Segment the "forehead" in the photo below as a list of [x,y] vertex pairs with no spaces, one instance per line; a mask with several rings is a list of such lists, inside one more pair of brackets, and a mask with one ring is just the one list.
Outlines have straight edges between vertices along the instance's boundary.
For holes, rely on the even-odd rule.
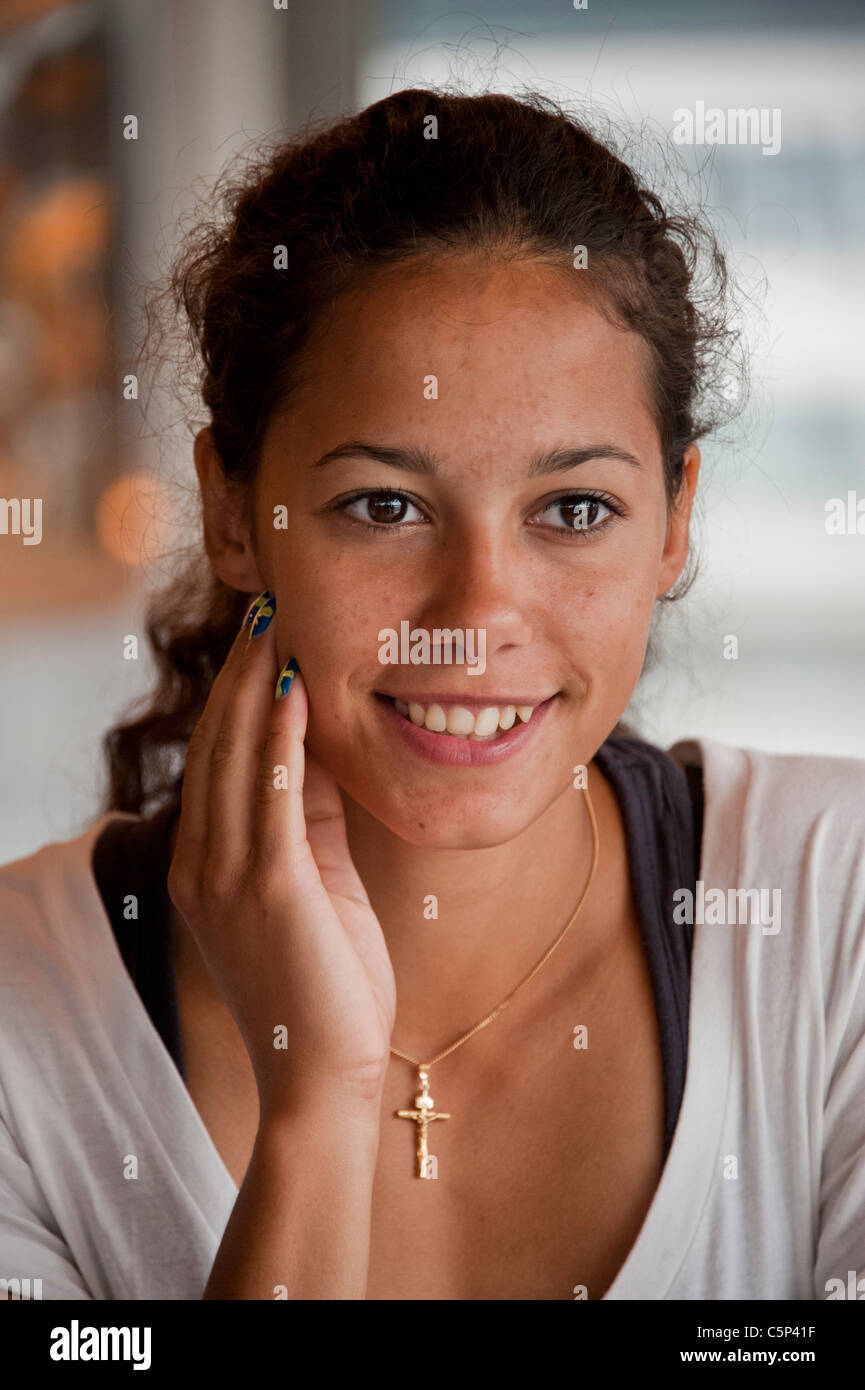
[[651,406],[649,350],[641,336],[614,325],[579,278],[582,273],[523,259],[491,264],[473,256],[413,261],[375,271],[338,297],[316,327],[305,352],[301,383],[287,404],[292,428],[303,437],[341,433],[404,436],[407,429],[422,431],[426,443],[441,439],[444,454],[455,430],[465,444],[471,437],[488,444],[491,431],[525,447],[549,444],[551,434],[614,439],[645,455],[657,449],[657,432]]

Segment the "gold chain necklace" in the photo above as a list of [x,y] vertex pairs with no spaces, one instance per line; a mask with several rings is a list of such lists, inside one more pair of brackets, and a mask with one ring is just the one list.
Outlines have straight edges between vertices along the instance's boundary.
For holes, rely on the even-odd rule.
[[563,929],[531,970],[493,1011],[453,1043],[428,1062],[422,1062],[392,1047],[390,1053],[418,1068],[419,1093],[414,1098],[414,1109],[394,1112],[395,1116],[416,1122],[416,1177],[427,1179],[437,1177],[437,1161],[428,1153],[427,1128],[433,1121],[451,1119],[450,1113],[436,1111],[434,1101],[429,1092],[429,1072],[431,1067],[449,1055],[497,1017],[511,1001],[519,990],[533,978],[550,957],[578,916],[592,884],[599,856],[599,837],[596,817],[588,788],[582,788],[592,830],[593,850],[591,866],[587,880],[573,913]]

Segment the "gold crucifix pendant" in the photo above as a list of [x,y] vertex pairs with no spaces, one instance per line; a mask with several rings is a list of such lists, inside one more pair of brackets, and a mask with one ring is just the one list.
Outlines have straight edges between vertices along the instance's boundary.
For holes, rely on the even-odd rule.
[[395,1112],[396,1116],[413,1120],[417,1124],[416,1137],[417,1177],[425,1179],[437,1177],[437,1166],[435,1157],[429,1155],[427,1145],[427,1129],[429,1124],[436,1120],[445,1120],[451,1117],[449,1113],[435,1112],[434,1101],[429,1094],[429,1073],[427,1068],[421,1065],[418,1069],[418,1077],[420,1092],[415,1098],[415,1109]]

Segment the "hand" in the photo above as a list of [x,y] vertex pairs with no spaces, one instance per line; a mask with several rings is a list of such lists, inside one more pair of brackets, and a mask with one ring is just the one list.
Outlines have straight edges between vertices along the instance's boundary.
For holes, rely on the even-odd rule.
[[273,698],[278,666],[274,622],[252,625],[261,633],[248,640],[249,626],[242,625],[188,745],[176,846],[167,883],[170,898],[191,929],[209,971],[232,1012],[248,1049],[257,1081],[262,1117],[326,1099],[371,1106],[380,1101],[396,1007],[394,976],[382,931],[350,856],[342,804],[336,782],[304,748],[309,703],[302,675],[296,673],[288,695]]

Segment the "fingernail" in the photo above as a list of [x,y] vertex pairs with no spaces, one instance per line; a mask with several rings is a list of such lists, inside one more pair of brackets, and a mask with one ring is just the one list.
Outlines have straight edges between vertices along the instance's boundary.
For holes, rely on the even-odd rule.
[[275,693],[275,698],[278,699],[285,697],[290,691],[295,677],[299,669],[297,662],[293,657],[286,662],[281,671],[276,684]]
[[248,640],[258,637],[266,628],[274,615],[275,609],[275,597],[266,589],[253,602],[244,620],[243,626],[249,626]]

